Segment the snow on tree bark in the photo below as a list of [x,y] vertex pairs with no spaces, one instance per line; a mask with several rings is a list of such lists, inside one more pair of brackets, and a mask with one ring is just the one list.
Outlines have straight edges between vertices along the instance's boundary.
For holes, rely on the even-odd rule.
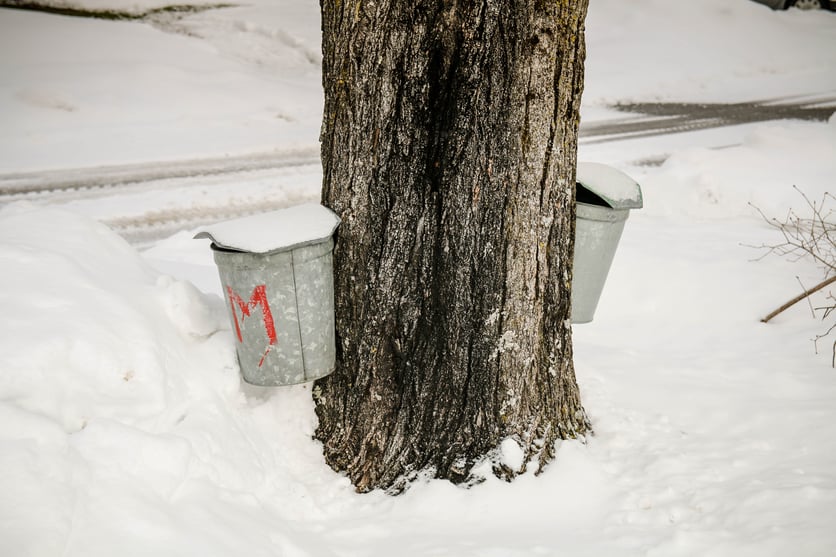
[[322,132],[323,202],[342,218],[335,249],[335,302],[338,345],[336,372],[316,384],[317,438],[323,442],[325,459],[336,470],[346,472],[358,490],[401,489],[418,471],[459,482],[469,479],[472,466],[511,437],[525,454],[521,470],[497,464],[495,472],[510,478],[534,461],[540,468],[553,457],[554,440],[583,435],[589,428],[576,385],[572,359],[570,299],[574,229],[574,184],[584,52],[583,25],[588,2],[500,0],[466,1],[322,0],[324,113]]

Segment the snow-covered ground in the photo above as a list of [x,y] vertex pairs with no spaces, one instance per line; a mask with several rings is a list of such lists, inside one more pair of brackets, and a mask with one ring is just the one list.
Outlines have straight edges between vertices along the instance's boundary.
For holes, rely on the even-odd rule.
[[[347,480],[327,469],[311,436],[316,423],[308,385],[262,390],[240,382],[220,287],[207,244],[183,232],[139,252],[98,221],[121,213],[118,197],[95,207],[34,201],[0,207],[0,554],[12,556],[204,555],[365,556],[713,555],[717,556],[832,555],[836,544],[836,372],[830,367],[833,336],[819,342],[817,354],[810,339],[830,326],[802,303],[764,325],[758,319],[824,275],[812,261],[787,262],[747,246],[781,241],[748,204],[779,217],[804,205],[793,184],[816,200],[836,183],[836,117],[825,123],[782,121],[607,143],[584,143],[579,158],[613,164],[641,182],[646,206],[631,214],[593,324],[575,326],[576,368],[582,396],[597,433],[584,442],[563,442],[553,465],[541,477],[525,476],[510,484],[492,478],[470,491],[437,481],[419,483],[401,497],[354,494]],[[190,15],[162,26],[0,10],[0,173],[284,152],[316,146],[321,108],[317,2],[253,0],[244,5]],[[606,105],[622,100],[711,102],[836,97],[836,13],[776,11],[746,0],[706,0],[695,2],[593,0],[589,15],[584,121],[617,117]],[[159,6],[157,0],[84,0],[72,4],[135,10]],[[320,179],[311,171],[299,172],[295,196],[316,198]],[[121,198],[123,206],[141,203],[143,191]],[[270,178],[261,173],[256,186],[268,190]],[[648,159],[664,160],[660,167],[637,164]]]
[[[240,6],[195,14],[178,21],[161,28],[139,22],[107,21],[4,10],[0,19],[0,119],[0,172],[62,168],[267,152],[317,144],[321,98],[318,9],[313,1],[270,2],[261,0]],[[78,4],[101,9],[107,4],[133,11],[145,0],[86,0]],[[152,0],[149,5],[156,8],[160,2]]]

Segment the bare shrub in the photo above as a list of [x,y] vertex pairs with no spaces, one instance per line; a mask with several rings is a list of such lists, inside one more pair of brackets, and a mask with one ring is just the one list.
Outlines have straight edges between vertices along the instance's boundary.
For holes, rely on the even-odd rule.
[[[766,223],[780,232],[784,240],[773,244],[764,244],[757,247],[766,251],[762,257],[769,255],[776,255],[794,261],[810,258],[820,266],[824,273],[824,279],[813,287],[807,289],[802,286],[803,292],[761,319],[765,323],[790,307],[828,286],[836,281],[836,213],[832,205],[836,202],[836,197],[827,192],[817,201],[812,200],[798,188],[793,186],[805,202],[805,216],[800,215],[792,208],[783,219],[767,217],[759,208],[750,204],[762,217]],[[828,320],[836,308],[836,297],[828,291],[825,306],[811,308],[822,315],[822,320]],[[828,336],[836,327],[834,322],[825,332],[816,336],[814,342],[818,347],[818,341]],[[832,365],[836,368],[836,340],[832,348]]]

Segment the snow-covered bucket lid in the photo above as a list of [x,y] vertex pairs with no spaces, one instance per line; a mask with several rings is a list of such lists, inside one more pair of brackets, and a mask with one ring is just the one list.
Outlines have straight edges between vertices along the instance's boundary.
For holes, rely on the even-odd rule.
[[332,211],[318,204],[308,203],[270,212],[235,219],[201,227],[194,238],[209,238],[217,248],[236,251],[262,254],[277,253],[323,242],[331,237],[340,223],[340,218]]
[[576,182],[599,197],[614,209],[629,209],[640,208],[644,205],[640,185],[626,174],[619,170],[605,164],[589,162],[579,162],[577,165]]

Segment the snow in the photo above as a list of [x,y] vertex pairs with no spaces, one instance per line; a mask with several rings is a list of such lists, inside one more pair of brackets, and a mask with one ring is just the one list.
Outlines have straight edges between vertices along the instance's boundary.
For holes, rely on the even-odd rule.
[[[316,424],[309,384],[275,389],[249,386],[239,380],[234,345],[209,244],[188,229],[139,252],[101,222],[149,200],[138,190],[120,200],[16,203],[0,207],[0,474],[0,555],[31,556],[188,555],[318,556],[435,555],[476,556],[831,555],[836,544],[836,373],[831,367],[832,335],[814,345],[810,340],[830,326],[801,302],[765,325],[758,319],[824,276],[815,263],[768,257],[751,247],[781,241],[751,205],[776,218],[805,205],[793,185],[816,200],[836,182],[836,116],[828,122],[768,122],[606,143],[581,143],[579,159],[610,164],[641,183],[645,208],[632,210],[593,322],[573,327],[576,374],[596,434],[585,441],[560,442],[555,462],[539,477],[530,471],[510,484],[492,477],[469,491],[441,481],[420,481],[402,497],[354,493],[347,479],[329,470],[312,435]],[[303,150],[316,145],[321,113],[316,2],[255,0],[246,6],[193,14],[177,22],[194,32],[190,37],[138,22],[110,22],[0,9],[0,173]],[[836,96],[836,13],[776,11],[746,0],[689,2],[597,0],[589,6],[587,78],[582,111],[585,122],[624,116],[606,105],[618,101],[732,102],[782,98],[827,99]],[[273,177],[261,172],[239,185],[247,196],[278,187],[280,196],[317,197],[319,176],[306,172]],[[509,438],[495,456],[511,468],[519,464],[519,447]],[[96,0],[103,7],[158,7],[147,0]],[[811,305],[825,305],[826,290]]]
[[583,184],[586,188],[604,199],[613,209],[629,209],[640,208],[642,204],[641,188],[634,179],[623,172],[607,164],[579,161],[577,165],[576,176],[577,182]]
[[511,470],[515,472],[520,472],[522,469],[525,462],[525,454],[522,448],[516,440],[511,438],[506,438],[500,445],[500,463],[506,466]]
[[[306,143],[315,144],[321,118],[318,45],[317,7],[299,2],[286,12],[266,1],[253,6],[218,10],[212,17],[221,18],[222,25],[207,25],[205,13],[190,17],[189,32],[197,36],[168,32],[141,22],[105,21],[4,10],[0,19],[0,118],[4,125],[0,140],[0,172],[52,169],[281,151],[297,147],[301,138],[307,137]],[[249,21],[260,21],[271,16],[276,26],[267,30]],[[142,2],[110,1],[113,7],[136,6]]]
[[196,238],[208,238],[221,247],[241,251],[264,254],[290,250],[294,248],[326,240],[332,236],[340,222],[339,217],[329,209],[317,204],[307,203],[283,209],[240,218],[200,227]]
[[640,4],[610,0],[599,0],[590,4],[587,22],[588,52],[584,102],[589,105],[637,99],[713,102],[735,102],[798,96],[832,95],[834,82],[833,22],[831,13],[795,10],[776,12],[756,2],[737,0],[708,0],[697,2],[677,2],[675,13],[667,0],[642,0]]
[[797,186],[812,199],[819,199],[825,191],[832,191],[836,174],[836,118],[831,118],[829,123],[774,122],[758,125],[743,135],[739,144],[720,149],[697,147],[680,150],[672,154],[657,171],[641,180],[647,207],[671,215],[686,215],[703,219],[730,218],[746,212],[746,204],[751,203],[772,217],[783,217],[790,207],[802,207],[802,200],[791,186]]

